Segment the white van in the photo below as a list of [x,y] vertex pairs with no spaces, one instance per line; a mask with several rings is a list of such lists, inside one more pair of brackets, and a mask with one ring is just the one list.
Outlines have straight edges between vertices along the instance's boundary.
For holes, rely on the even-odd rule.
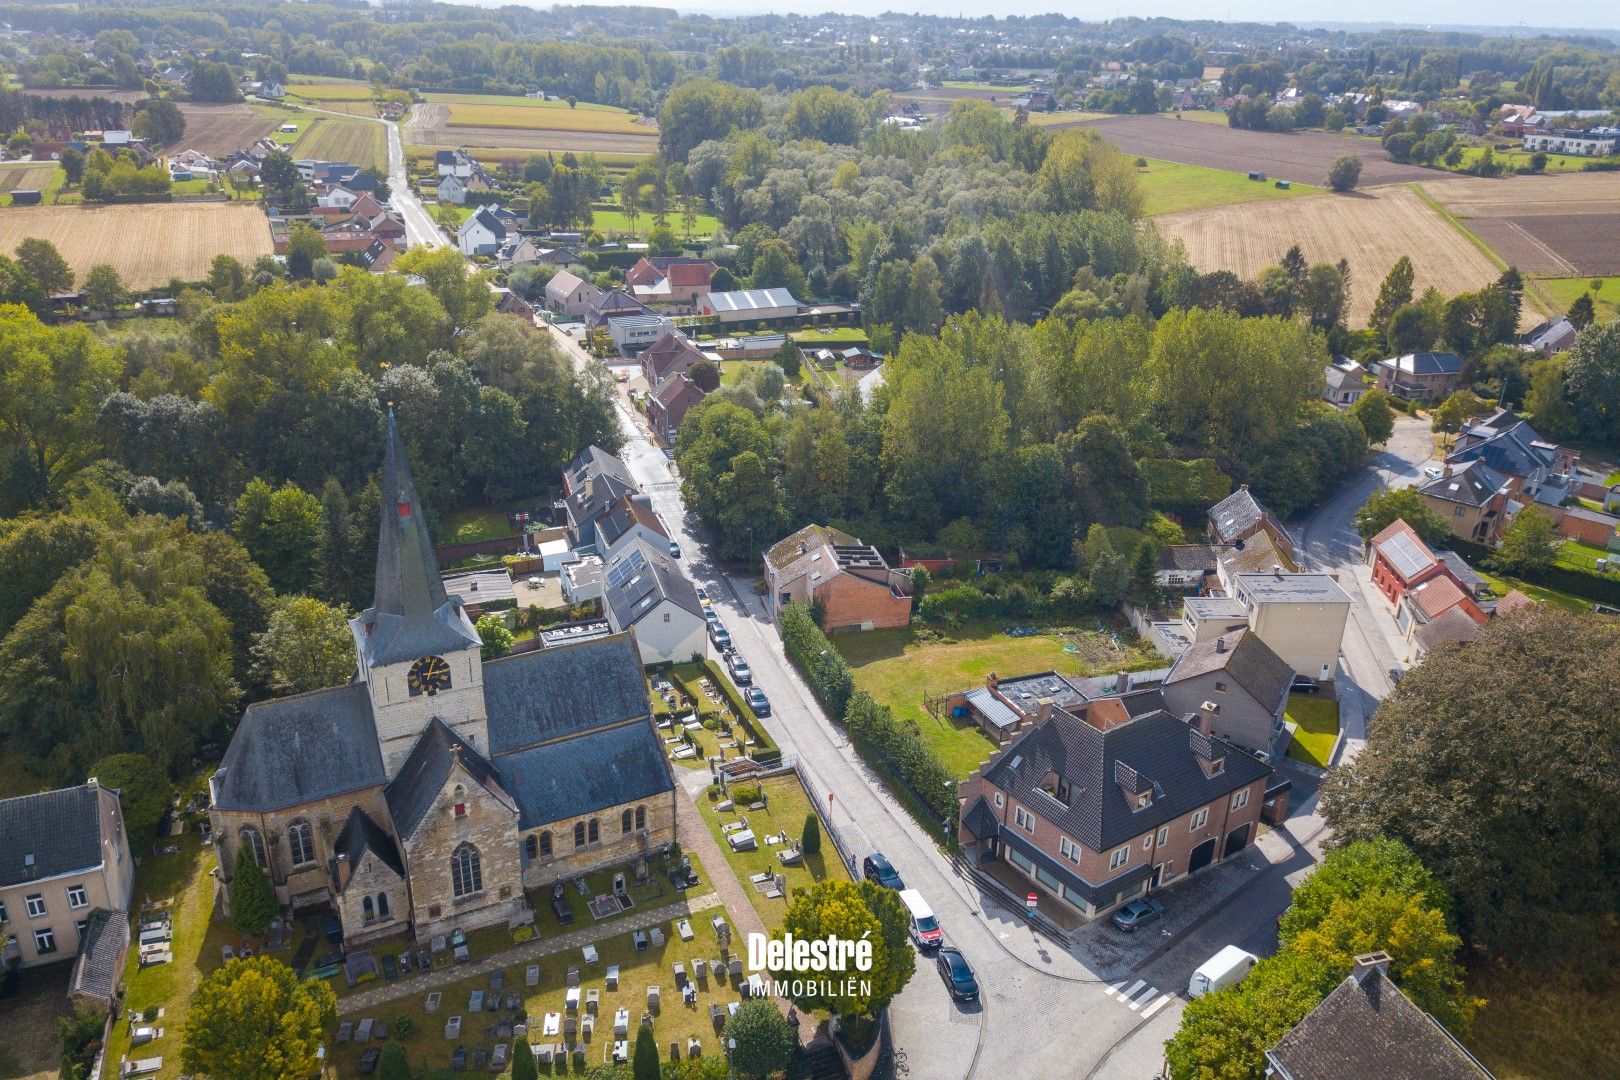
[[899,894],[899,898],[910,916],[910,933],[918,948],[926,951],[937,948],[942,942],[942,931],[937,919],[929,906],[920,893],[914,889],[904,889]]
[[1189,982],[1189,997],[1196,998],[1242,981],[1258,961],[1257,957],[1233,945],[1228,945],[1208,960],[1195,971]]

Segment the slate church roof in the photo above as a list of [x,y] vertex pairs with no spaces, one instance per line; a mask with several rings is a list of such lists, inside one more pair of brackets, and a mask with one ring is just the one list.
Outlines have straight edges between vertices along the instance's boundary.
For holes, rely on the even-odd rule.
[[221,810],[272,810],[383,784],[385,774],[366,685],[359,682],[300,695],[255,703],[249,706],[215,775],[213,802]]
[[497,760],[503,754],[602,727],[650,716],[651,710],[637,646],[627,633],[504,658],[483,665],[490,752]]
[[400,877],[405,877],[404,865],[394,840],[357,805],[352,810],[334,846],[334,851],[342,857],[342,868],[334,864],[334,878],[337,886],[340,890],[347,886],[348,878],[368,851],[374,854]]

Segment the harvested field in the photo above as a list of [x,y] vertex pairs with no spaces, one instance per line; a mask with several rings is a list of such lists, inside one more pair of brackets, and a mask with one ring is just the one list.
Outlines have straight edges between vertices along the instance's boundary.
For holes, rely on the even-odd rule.
[[357,80],[293,76],[286,86],[288,94],[314,101],[370,101],[376,94],[370,83]]
[[372,120],[325,115],[314,117],[293,146],[295,156],[334,161],[343,161],[373,168],[384,174],[387,169],[386,131],[382,123]]
[[54,162],[29,163],[8,162],[0,164],[0,195],[18,189],[43,189],[51,178],[57,167]]
[[257,114],[245,103],[217,105],[182,103],[180,107],[186,123],[185,135],[174,148],[175,152],[192,149],[211,156],[222,156],[247,146],[256,139],[269,134],[276,128],[276,122],[269,117]]
[[1608,276],[1620,273],[1620,173],[1594,172],[1551,176],[1521,176],[1497,179],[1467,178],[1424,187],[1504,260],[1525,272],[1555,276]]
[[1129,154],[1241,172],[1261,171],[1271,178],[1323,185],[1329,167],[1339,156],[1356,155],[1363,159],[1361,183],[1364,187],[1405,181],[1442,179],[1446,173],[1392,161],[1376,141],[1322,132],[1307,131],[1285,134],[1242,130],[1216,124],[1180,120],[1158,115],[1113,117],[1083,124],[1098,131]]
[[143,91],[135,90],[122,90],[108,88],[28,88],[21,90],[24,94],[37,97],[76,98],[104,98],[108,100],[126,103],[135,103],[146,99],[149,95]]
[[[1254,202],[1159,216],[1154,221],[1162,233],[1185,244],[1191,263],[1201,271],[1229,270],[1246,279],[1279,260],[1291,244],[1299,243],[1310,262],[1349,260],[1352,278],[1350,324],[1364,325],[1376,296],[1378,284],[1401,254],[1411,256],[1415,271],[1415,295],[1433,285],[1447,295],[1480,287],[1495,279],[1500,271],[1492,261],[1409,187],[1389,187],[1350,196],[1324,195],[1273,202]],[[1526,315],[1533,324],[1537,317],[1527,309]]]
[[636,126],[646,134],[635,134],[628,131],[570,130],[555,127],[522,129],[494,126],[451,126],[450,121],[452,106],[440,103],[414,106],[403,134],[406,141],[412,144],[445,149],[469,146],[536,152],[548,150],[624,154],[651,154],[657,151],[657,132],[655,127]]
[[162,285],[175,278],[191,282],[206,277],[213,256],[227,253],[246,263],[273,250],[265,213],[254,204],[228,203],[161,203],[115,206],[56,206],[0,209],[0,250],[11,251],[25,238],[38,237],[51,241],[81,278],[93,265],[111,263],[131,288],[144,289]]

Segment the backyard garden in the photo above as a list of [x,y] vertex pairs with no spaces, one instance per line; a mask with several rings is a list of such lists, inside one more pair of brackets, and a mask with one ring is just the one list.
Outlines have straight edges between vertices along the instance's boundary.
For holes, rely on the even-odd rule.
[[1286,707],[1285,719],[1294,725],[1292,739],[1287,752],[1289,757],[1319,768],[1327,768],[1339,733],[1339,706],[1337,701],[1330,698],[1291,694]]

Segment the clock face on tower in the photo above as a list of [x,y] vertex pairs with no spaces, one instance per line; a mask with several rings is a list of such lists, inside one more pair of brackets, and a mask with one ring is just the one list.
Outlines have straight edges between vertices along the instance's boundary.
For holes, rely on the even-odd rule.
[[424,656],[415,661],[410,667],[407,679],[409,692],[413,696],[424,694],[431,696],[441,691],[450,689],[452,680],[449,665],[443,658],[436,656]]

